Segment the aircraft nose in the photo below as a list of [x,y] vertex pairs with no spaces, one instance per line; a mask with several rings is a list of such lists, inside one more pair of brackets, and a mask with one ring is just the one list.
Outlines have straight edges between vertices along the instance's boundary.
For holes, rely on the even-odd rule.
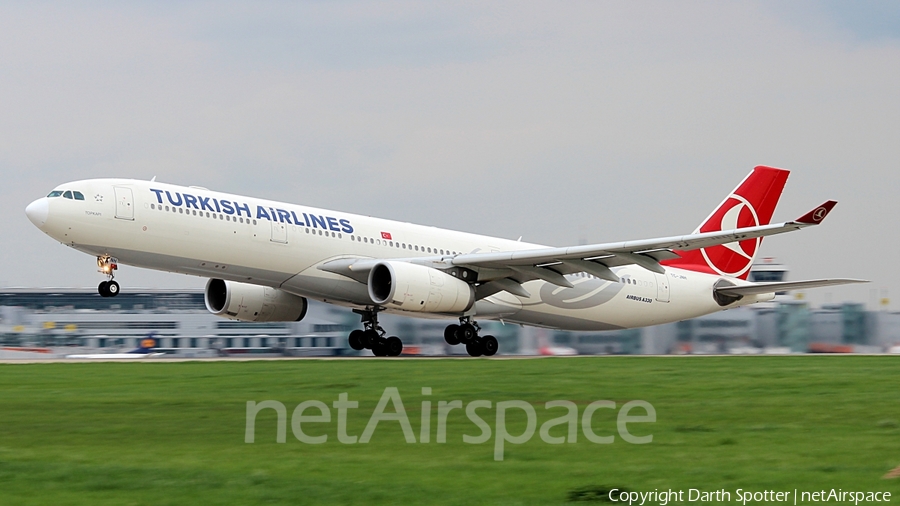
[[47,219],[49,212],[49,204],[46,198],[41,198],[32,202],[26,207],[25,212],[30,221],[39,228],[43,227]]

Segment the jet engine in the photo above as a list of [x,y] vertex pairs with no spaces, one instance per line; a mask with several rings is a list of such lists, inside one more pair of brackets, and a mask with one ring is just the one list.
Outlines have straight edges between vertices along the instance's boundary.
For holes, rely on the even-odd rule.
[[368,281],[368,293],[374,303],[386,307],[410,311],[440,313],[462,313],[471,308],[475,301],[474,288],[469,284],[440,270],[421,265],[395,261],[385,261],[379,263],[370,271]]
[[308,303],[306,299],[274,288],[256,285],[227,281],[220,279],[210,279],[207,283],[204,294],[205,303],[208,310],[215,315],[230,319],[251,322],[276,322],[299,321],[305,316],[308,308]]

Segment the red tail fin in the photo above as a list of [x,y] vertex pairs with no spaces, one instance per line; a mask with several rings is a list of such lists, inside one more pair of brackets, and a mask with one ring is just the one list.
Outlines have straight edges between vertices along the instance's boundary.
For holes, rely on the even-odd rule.
[[[769,224],[790,171],[771,167],[757,166],[698,228],[695,233],[719,231]],[[688,251],[675,251],[681,258],[662,262],[668,266],[675,266],[685,269],[724,275],[746,279],[763,238],[757,238],[743,241]]]

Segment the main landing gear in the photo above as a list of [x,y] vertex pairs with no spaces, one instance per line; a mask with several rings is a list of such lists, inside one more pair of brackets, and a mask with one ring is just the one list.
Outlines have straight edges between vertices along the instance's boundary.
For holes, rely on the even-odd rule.
[[119,284],[114,279],[114,271],[117,270],[117,259],[107,256],[97,256],[97,262],[100,272],[106,275],[108,279],[100,283],[98,287],[99,294],[103,297],[114,297],[119,294]]
[[402,341],[397,336],[384,337],[386,333],[382,327],[378,324],[377,318],[378,308],[367,308],[364,310],[353,309],[354,312],[361,315],[361,321],[364,326],[364,330],[353,330],[349,335],[349,344],[354,350],[371,349],[375,356],[398,356],[402,353],[403,347]]
[[481,337],[478,335],[481,329],[479,325],[468,316],[466,317],[460,317],[460,325],[452,324],[447,326],[444,332],[445,341],[450,345],[465,344],[466,350],[469,355],[474,357],[481,356],[492,356],[497,353],[499,345],[497,340],[494,336],[488,335]]

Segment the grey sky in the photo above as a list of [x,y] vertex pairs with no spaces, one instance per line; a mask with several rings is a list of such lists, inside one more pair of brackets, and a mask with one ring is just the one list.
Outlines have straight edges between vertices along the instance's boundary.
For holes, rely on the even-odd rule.
[[[896,265],[900,134],[900,6],[895,2],[685,2],[423,3],[397,2],[109,3],[5,3],[0,6],[0,157],[3,248],[1,286],[95,286],[100,280],[92,258],[61,246],[32,226],[23,213],[26,204],[66,180],[112,176],[150,178],[275,199],[555,245],[613,241],[690,232],[755,164],[780,166],[793,171],[774,219],[793,219],[829,197],[841,202],[822,227],[765,240],[761,252],[790,264],[792,279],[841,276],[871,278],[871,285],[809,291],[812,302],[869,301],[873,290],[900,290],[900,268]],[[122,267],[117,278],[127,286],[201,287],[205,280]]]

